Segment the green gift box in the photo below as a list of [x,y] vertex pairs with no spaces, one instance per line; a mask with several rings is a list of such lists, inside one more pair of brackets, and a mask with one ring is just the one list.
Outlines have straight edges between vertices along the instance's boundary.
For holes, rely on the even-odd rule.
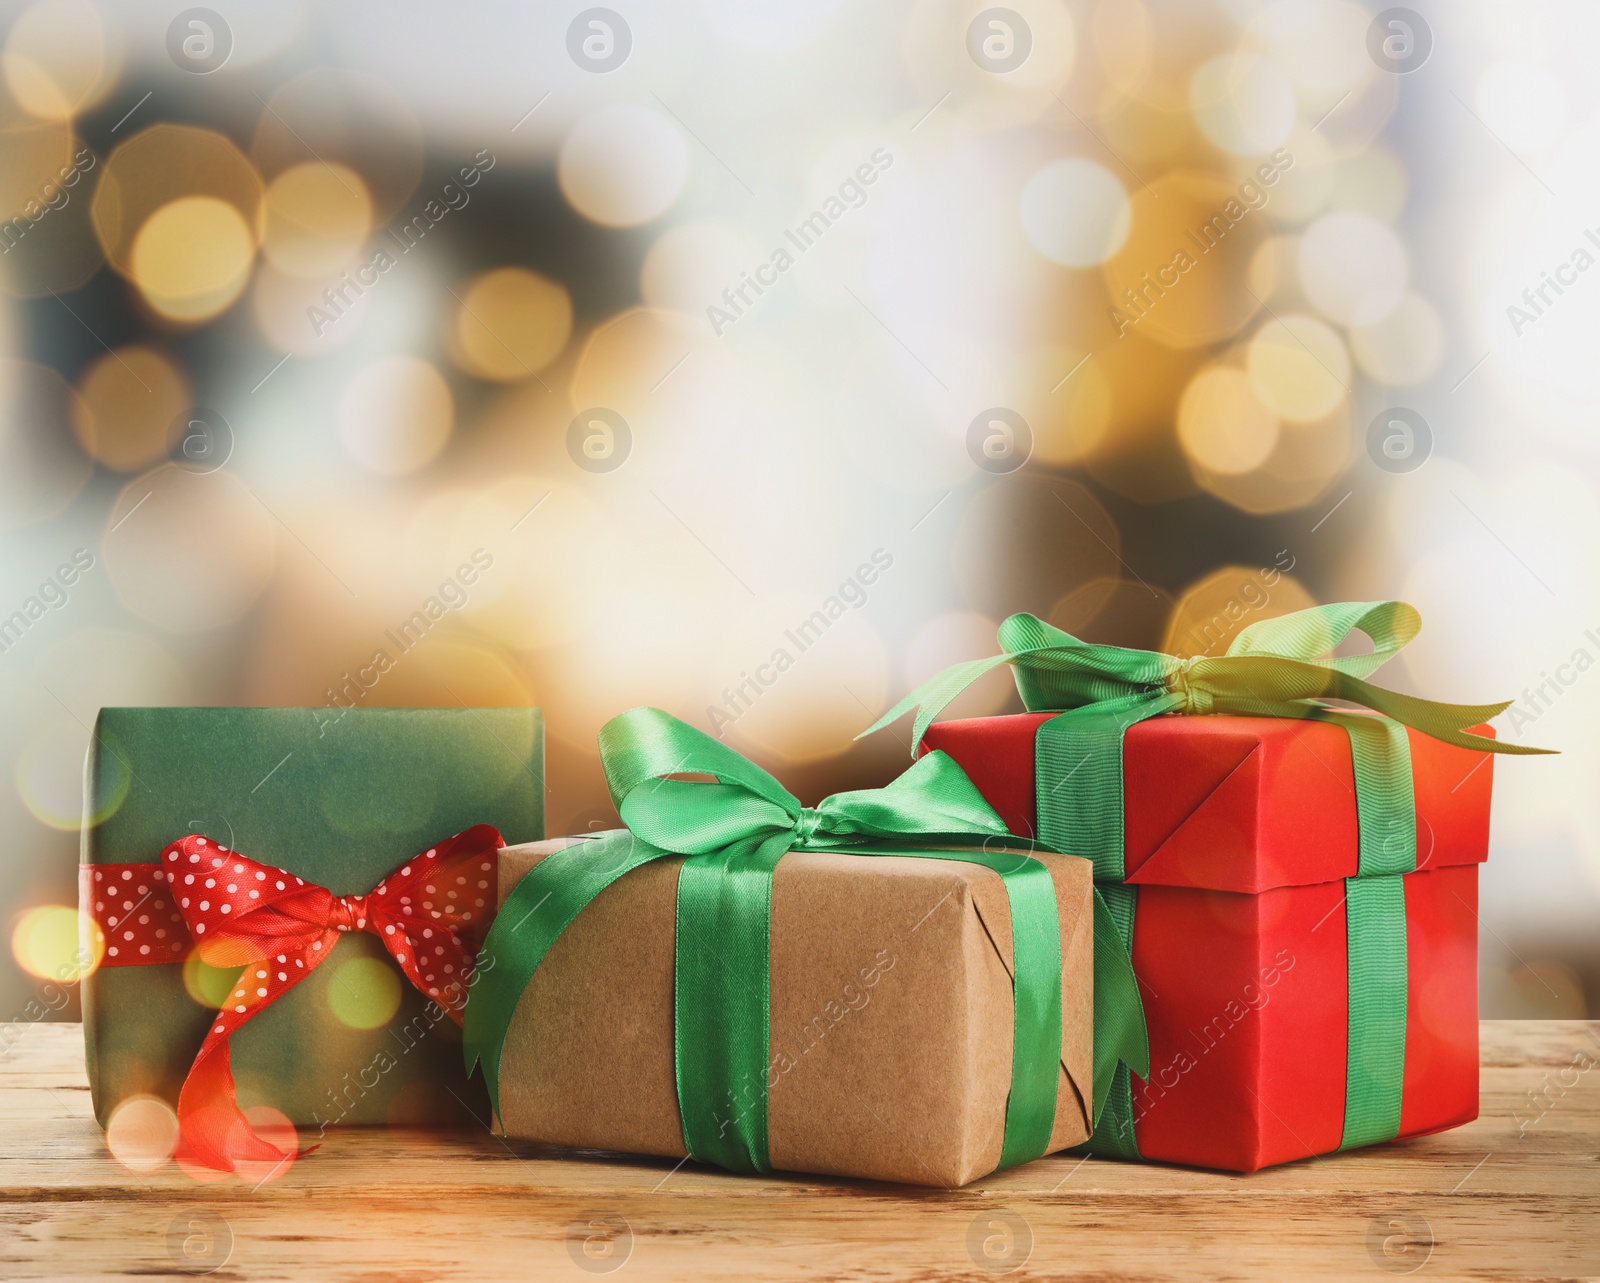
[[[311,708],[123,708],[101,710],[87,760],[81,876],[89,941],[119,911],[96,878],[115,877],[133,901],[142,939],[171,954],[158,961],[105,956],[83,981],[86,1060],[95,1114],[103,1127],[121,1101],[148,1093],[174,1104],[211,1024],[239,972],[206,966],[156,878],[162,849],[191,833],[341,896],[364,896],[414,856],[477,824],[491,826],[512,843],[543,838],[543,721],[538,709],[348,709],[337,715]],[[339,1124],[449,1125],[489,1117],[482,1087],[464,1075],[458,1026],[407,979],[374,935],[352,929],[305,979],[263,1008],[232,1038],[232,1065],[240,1106],[271,1105],[302,1129]],[[146,920],[158,905],[172,931]]]

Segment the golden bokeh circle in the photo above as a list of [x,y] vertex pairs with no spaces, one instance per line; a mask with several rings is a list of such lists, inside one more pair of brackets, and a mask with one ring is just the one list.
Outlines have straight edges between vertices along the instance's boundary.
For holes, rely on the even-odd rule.
[[308,69],[276,89],[266,101],[251,146],[251,156],[262,175],[272,180],[312,158],[343,175],[352,171],[359,176],[370,203],[370,219],[381,225],[397,215],[420,183],[423,163],[423,135],[420,121],[401,93],[376,75],[340,68],[322,67]]
[[1170,615],[1160,650],[1183,657],[1198,655],[1221,656],[1236,635],[1251,624],[1313,606],[1318,603],[1288,571],[1293,565],[1293,557],[1283,553],[1278,559],[1261,566],[1232,564],[1213,570],[1183,590]]
[[1176,421],[1178,440],[1193,463],[1207,472],[1235,475],[1251,472],[1263,464],[1276,447],[1280,429],[1279,419],[1256,396],[1249,377],[1242,370],[1226,365],[1213,365],[1200,370],[1187,386],[1179,402]]
[[163,205],[144,222],[134,240],[130,260],[131,274],[146,301],[162,316],[181,322],[200,323],[226,310],[242,293],[249,279],[255,252],[255,241],[250,228],[233,204],[212,196],[185,196]]
[[266,188],[263,253],[277,270],[303,279],[331,276],[354,261],[373,226],[373,204],[362,176],[345,165],[312,161],[287,168],[273,178]]
[[167,456],[180,438],[184,426],[177,417],[191,404],[189,387],[182,373],[159,351],[140,345],[131,345],[105,354],[80,375],[73,429],[82,447],[98,462],[116,471],[133,473]]
[[1324,419],[1308,423],[1282,422],[1273,451],[1259,468],[1244,474],[1226,474],[1196,470],[1202,487],[1236,508],[1255,515],[1267,515],[1302,508],[1326,493],[1334,481],[1347,470],[1355,455],[1356,442],[1352,432],[1348,404],[1342,404]]
[[0,57],[7,87],[20,106],[33,116],[44,120],[67,121],[100,102],[114,82],[105,26],[99,12],[86,0],[41,0],[21,13],[12,23]]
[[1108,320],[1112,334],[1121,339],[1131,330],[1170,347],[1191,348],[1232,338],[1261,307],[1247,283],[1250,260],[1272,229],[1257,200],[1242,190],[1243,184],[1219,174],[1176,170],[1131,191],[1132,229],[1123,245],[1102,268],[1109,297]]
[[[114,149],[103,163],[103,171],[90,207],[96,230],[111,266],[124,276],[135,277],[133,252],[148,219],[173,203],[204,198],[232,206],[253,247],[260,239],[264,190],[260,177],[241,151],[223,134],[193,126],[164,123],[145,129]],[[195,215],[216,234],[237,236],[237,228],[212,210],[195,211],[187,207],[179,212],[178,222]]]
[[560,355],[570,337],[573,318],[572,300],[565,286],[533,271],[518,267],[502,267],[479,275],[464,289],[448,335],[452,355],[462,370],[479,378],[511,383],[532,377]]
[[74,983],[97,965],[103,950],[90,933],[86,951],[81,932],[83,925],[78,910],[67,906],[48,904],[31,907],[19,914],[13,927],[11,942],[13,956],[20,968],[35,978],[58,983]]
[[69,123],[58,121],[39,122],[25,116],[11,104],[0,104],[0,219],[11,224],[15,219],[42,220],[64,173],[70,173],[74,156],[75,136]]
[[1351,372],[1350,357],[1342,339],[1327,323],[1306,314],[1292,314],[1269,319],[1254,335],[1247,348],[1247,370],[1255,394],[1266,407],[1281,418],[1302,424],[1326,418],[1348,397]]

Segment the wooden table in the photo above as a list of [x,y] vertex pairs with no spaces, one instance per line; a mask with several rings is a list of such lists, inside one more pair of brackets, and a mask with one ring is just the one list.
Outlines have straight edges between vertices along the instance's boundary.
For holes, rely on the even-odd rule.
[[6,1278],[213,1274],[218,1278],[411,1280],[604,1276],[677,1279],[864,1278],[1181,1278],[1583,1275],[1600,1274],[1600,1023],[1484,1022],[1482,1118],[1453,1132],[1245,1176],[1055,1156],[948,1193],[798,1176],[751,1179],[667,1161],[553,1151],[477,1135],[355,1130],[331,1133],[325,1146],[258,1190],[237,1179],[199,1184],[172,1166],[134,1174],[112,1159],[90,1113],[79,1026],[38,1024],[24,1029],[0,1062],[0,1165],[4,1202],[0,1271]]

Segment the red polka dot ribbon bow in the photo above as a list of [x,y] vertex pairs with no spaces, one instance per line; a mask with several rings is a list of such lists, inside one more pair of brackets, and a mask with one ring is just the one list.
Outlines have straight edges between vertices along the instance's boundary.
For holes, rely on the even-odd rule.
[[[284,870],[260,863],[195,834],[178,840],[162,851],[159,866],[97,866],[83,889],[94,896],[94,921],[107,942],[102,966],[181,961],[191,937],[203,961],[219,969],[244,966],[236,985],[214,1019],[182,1088],[177,1106],[181,1151],[187,1159],[228,1172],[240,1161],[276,1163],[284,1153],[254,1132],[237,1103],[229,1056],[229,1038],[238,1028],[293,987],[327,958],[342,932],[368,931],[379,939],[412,984],[460,1024],[482,935],[494,911],[497,856],[504,840],[494,828],[480,824],[407,861],[365,895],[340,896]],[[147,902],[124,908],[136,889],[149,893]]]

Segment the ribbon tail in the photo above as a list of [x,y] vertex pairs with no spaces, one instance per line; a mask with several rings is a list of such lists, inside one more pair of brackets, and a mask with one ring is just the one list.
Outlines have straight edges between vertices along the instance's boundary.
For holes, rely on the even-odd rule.
[[1490,721],[1510,707],[1511,700],[1481,705],[1461,705],[1431,701],[1389,690],[1355,678],[1341,677],[1328,691],[1331,696],[1358,703],[1445,743],[1475,751],[1514,755],[1545,755],[1556,751],[1470,734],[1467,728]]
[[1122,1062],[1143,1079],[1148,1079],[1150,1057],[1146,1019],[1130,957],[1099,887],[1094,890],[1094,1026],[1093,1119],[1097,1126],[1110,1092],[1117,1064]]
[[181,1090],[177,1110],[180,1133],[178,1155],[200,1165],[219,1171],[232,1172],[240,1161],[276,1165],[310,1151],[284,1151],[257,1134],[237,1104],[235,1081],[231,1072],[229,1041],[224,1038],[201,1051]]
[[1015,657],[1007,652],[1002,654],[954,665],[916,687],[855,739],[861,739],[890,725],[912,709],[917,708],[910,751],[913,757],[928,727],[944,708],[969,686],[990,671],[1002,664],[1011,662]]
[[577,843],[547,856],[524,876],[499,910],[482,947],[463,1022],[463,1051],[468,1075],[481,1064],[495,1119],[502,1122],[500,1103],[500,1064],[510,1022],[537,968],[555,942],[585,906],[613,882],[641,864],[671,854],[640,840],[626,830],[618,830],[601,839]]

